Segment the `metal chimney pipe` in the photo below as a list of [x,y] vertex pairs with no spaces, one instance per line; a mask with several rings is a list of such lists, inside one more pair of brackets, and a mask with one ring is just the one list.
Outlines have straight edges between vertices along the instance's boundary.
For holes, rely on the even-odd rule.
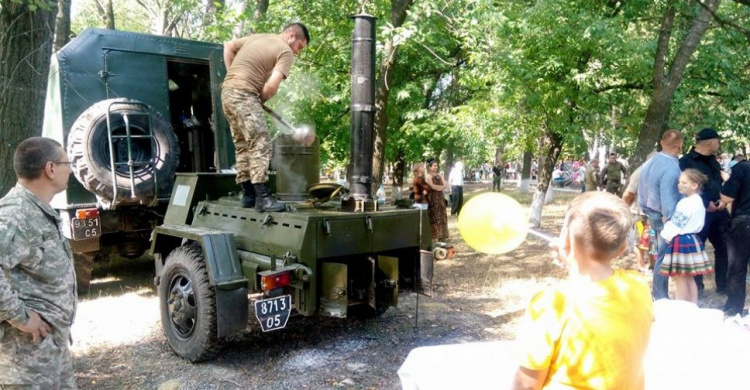
[[[352,42],[351,79],[351,138],[349,176],[350,195],[348,200],[344,200],[343,209],[353,211],[368,211],[374,208],[372,195],[373,145],[374,141],[375,91],[375,17],[365,14],[352,15],[355,23]],[[352,202],[364,202],[364,206],[354,206]]]

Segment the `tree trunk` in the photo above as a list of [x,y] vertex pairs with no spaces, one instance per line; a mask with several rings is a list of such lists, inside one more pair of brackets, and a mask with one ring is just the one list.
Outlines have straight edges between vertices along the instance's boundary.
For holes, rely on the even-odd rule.
[[256,23],[261,20],[264,19],[268,9],[269,5],[269,0],[258,0],[256,4],[256,7],[253,15],[253,19]]
[[521,179],[519,187],[520,192],[528,193],[529,191],[531,171],[532,153],[529,151],[525,151],[523,155],[523,163],[521,175]]
[[203,17],[202,27],[201,31],[205,32],[208,27],[216,23],[216,17],[217,13],[224,11],[225,7],[225,0],[206,0],[205,7],[205,11]]
[[15,183],[12,158],[15,149],[20,142],[29,137],[41,135],[46,87],[53,41],[55,20],[57,9],[56,2],[48,11],[40,8],[32,12],[25,3],[16,3],[11,0],[0,0],[0,68],[0,166],[6,167],[0,172],[0,194],[4,195]]
[[70,17],[71,11],[71,0],[58,0],[58,10],[56,18],[54,45],[54,52],[59,50],[70,41],[71,21]]
[[671,109],[672,95],[667,93],[662,87],[659,91],[655,90],[645,116],[644,121],[641,126],[641,132],[634,153],[629,162],[631,172],[645,161],[645,157],[654,149],[661,136],[667,129],[667,123]]
[[[385,42],[383,54],[383,60],[380,66],[377,81],[377,86],[375,100],[376,110],[374,122],[375,129],[373,151],[373,178],[382,178],[383,172],[383,166],[385,158],[385,148],[387,139],[388,117],[388,102],[390,94],[390,87],[396,61],[397,47],[391,38]],[[391,18],[390,22],[393,27],[401,27],[414,0],[391,0]]]
[[405,159],[402,151],[399,151],[396,161],[394,165],[394,180],[395,184],[399,187],[403,187],[404,181],[404,177],[407,171]]
[[547,150],[542,160],[539,164],[540,169],[537,190],[534,194],[531,206],[530,222],[531,226],[537,228],[541,226],[542,211],[545,200],[551,181],[551,175],[555,165],[561,153],[563,142],[563,137],[549,129],[545,129],[545,144],[543,150]]
[[630,169],[634,170],[644,162],[649,152],[653,150],[662,133],[666,131],[674,93],[681,82],[686,68],[710,24],[711,19],[721,0],[705,0],[702,5],[696,5],[697,9],[689,30],[682,40],[671,64],[667,65],[670,41],[676,12],[674,7],[670,7],[664,15],[658,40],[654,66],[652,99],[641,127],[641,131],[635,151],[629,162]]
[[446,180],[449,173],[454,164],[455,158],[453,150],[449,147],[446,151],[446,155],[445,164],[443,167],[443,169],[445,173],[446,178]]
[[95,3],[99,12],[99,15],[106,29],[115,29],[115,21],[114,10],[112,0],[95,0]]

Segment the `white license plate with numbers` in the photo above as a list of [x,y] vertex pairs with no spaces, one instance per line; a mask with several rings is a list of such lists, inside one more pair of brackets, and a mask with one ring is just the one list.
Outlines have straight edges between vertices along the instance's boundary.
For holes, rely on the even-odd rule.
[[256,316],[264,332],[280,329],[285,327],[290,316],[291,310],[291,295],[285,295],[283,296],[255,301],[254,305]]

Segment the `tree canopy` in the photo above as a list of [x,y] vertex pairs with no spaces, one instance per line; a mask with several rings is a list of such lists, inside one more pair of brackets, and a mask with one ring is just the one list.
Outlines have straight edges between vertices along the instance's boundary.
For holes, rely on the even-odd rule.
[[[380,155],[386,165],[401,152],[409,162],[432,156],[445,163],[461,158],[470,167],[501,157],[518,160],[525,151],[547,159],[550,166],[560,157],[585,158],[596,145],[620,152],[639,165],[664,129],[682,129],[689,138],[702,127],[714,127],[723,135],[725,151],[745,150],[748,134],[750,74],[750,7],[746,1],[694,0],[636,0],[627,2],[612,0],[374,0],[368,1],[206,0],[71,0],[74,11],[71,27],[74,34],[86,27],[106,27],[110,21],[119,29],[219,42],[254,32],[277,32],[288,22],[301,21],[309,26],[313,42],[299,57],[291,76],[270,104],[297,123],[313,123],[322,145],[322,161],[330,166],[345,167],[348,157],[351,15],[364,11],[377,17],[377,59],[383,114],[377,138],[382,141]],[[24,1],[31,8],[43,0],[2,0],[2,10]],[[108,5],[112,5],[113,16],[106,15]]]

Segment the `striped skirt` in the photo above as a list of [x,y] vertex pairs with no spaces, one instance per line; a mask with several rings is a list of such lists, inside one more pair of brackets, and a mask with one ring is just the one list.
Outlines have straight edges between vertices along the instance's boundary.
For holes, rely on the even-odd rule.
[[698,238],[696,234],[677,235],[667,247],[665,255],[659,273],[665,276],[690,276],[701,275],[713,272],[713,267],[707,256],[703,242]]

